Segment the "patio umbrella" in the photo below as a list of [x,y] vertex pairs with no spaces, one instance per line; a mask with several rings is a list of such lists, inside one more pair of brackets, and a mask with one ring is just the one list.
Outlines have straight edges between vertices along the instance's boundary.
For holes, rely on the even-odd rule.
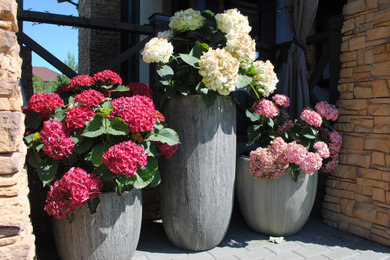
[[286,78],[282,87],[282,93],[286,95],[290,98],[290,108],[289,112],[292,118],[298,118],[303,109],[310,105],[307,70],[306,66],[305,55],[306,39],[314,20],[317,10],[319,0],[285,0],[286,8],[287,21],[293,35],[293,39],[288,54],[286,74],[285,75]]

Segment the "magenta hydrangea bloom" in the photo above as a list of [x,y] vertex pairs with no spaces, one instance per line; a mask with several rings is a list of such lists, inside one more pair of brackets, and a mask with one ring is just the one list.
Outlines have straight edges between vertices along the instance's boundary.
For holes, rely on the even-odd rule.
[[165,143],[158,142],[156,146],[157,146],[157,148],[160,152],[163,155],[168,159],[176,152],[179,146],[178,144],[171,146]]
[[318,113],[311,109],[305,109],[301,114],[301,119],[307,123],[312,126],[319,127],[320,127],[322,123],[322,119],[320,115]]
[[138,168],[142,168],[146,166],[148,154],[144,151],[143,147],[131,141],[126,141],[113,146],[103,155],[103,161],[107,166],[110,171],[115,174],[122,175],[129,177],[133,176],[136,172]]
[[288,108],[290,104],[290,102],[289,97],[288,97],[284,95],[277,94],[273,96],[272,99],[277,105],[282,106],[286,108]]
[[93,118],[95,114],[92,108],[85,106],[76,106],[78,107],[73,107],[70,111],[66,113],[66,125],[69,130],[80,129],[78,128],[83,128],[85,127],[85,123]]
[[100,82],[104,84],[110,85],[119,84],[119,85],[122,84],[122,81],[119,75],[116,73],[110,70],[105,70],[95,74],[93,77],[95,81],[96,82]]
[[153,90],[150,88],[149,88],[147,84],[136,82],[132,82],[128,84],[131,93],[134,97],[136,95],[145,96],[151,99],[153,98]]
[[129,124],[129,128],[131,132],[141,132],[152,131],[157,120],[156,118],[155,111],[156,111],[152,100],[148,97],[136,95],[132,97],[123,97],[113,100],[112,99],[113,108],[113,112],[110,118],[117,116],[121,118]]
[[88,75],[78,75],[71,79],[71,80],[67,87],[66,91],[75,91],[82,90],[95,84],[95,82],[94,78]]
[[73,167],[59,180],[52,185],[47,195],[45,210],[48,214],[60,219],[66,218],[66,216],[72,214],[72,213],[76,207],[80,207],[86,204],[88,200],[96,198],[100,193],[102,186],[100,178],[94,174],[88,174],[84,169]]
[[25,110],[29,110],[40,114],[45,119],[49,118],[50,115],[54,114],[56,108],[59,107],[64,106],[64,102],[63,101],[58,94],[54,94],[43,93],[39,94],[34,94],[30,99],[28,102],[28,108]]
[[280,112],[277,106],[271,101],[263,98],[263,99],[260,100],[255,102],[252,107],[257,114],[263,115],[267,118],[271,118],[277,116],[279,113]]
[[63,124],[56,120],[49,120],[44,122],[43,127],[40,133],[41,138],[44,145],[42,149],[45,154],[54,159],[58,160],[69,156],[73,153],[75,144],[73,138],[69,137],[68,132],[67,134],[68,130]]
[[82,92],[82,93],[75,96],[74,102],[77,103],[81,104],[88,107],[92,107],[92,106],[96,107],[102,102],[105,100],[105,96],[101,93],[95,90],[89,90]]

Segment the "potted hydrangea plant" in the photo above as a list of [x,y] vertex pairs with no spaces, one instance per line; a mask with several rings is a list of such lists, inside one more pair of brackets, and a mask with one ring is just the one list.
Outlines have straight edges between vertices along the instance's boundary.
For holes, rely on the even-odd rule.
[[238,159],[236,180],[237,186],[237,196],[240,207],[247,224],[253,229],[261,233],[277,236],[291,235],[302,228],[310,214],[315,198],[318,176],[317,171],[328,172],[338,166],[338,155],[342,142],[341,137],[333,128],[331,122],[337,120],[338,112],[336,107],[324,101],[318,103],[314,109],[308,108],[303,111],[299,119],[292,121],[285,110],[289,105],[289,98],[283,95],[276,94],[268,97],[253,87],[252,92],[258,99],[247,112],[247,116],[253,124],[249,127],[248,132],[249,145],[255,144],[258,148],[250,153],[250,156],[242,156]]
[[177,148],[178,136],[175,131],[167,127],[164,117],[155,107],[151,98],[152,92],[146,85],[139,83],[132,83],[127,86],[122,85],[122,79],[114,72],[106,70],[92,76],[80,75],[73,78],[69,85],[61,87],[53,94],[46,93],[33,95],[25,108],[27,130],[25,140],[28,146],[28,160],[30,168],[48,189],[45,210],[48,214],[54,216],[53,227],[59,253],[62,259],[110,259],[131,258],[138,243],[142,212],[142,199],[140,189],[148,186],[156,186],[161,182],[158,167],[158,158],[162,155],[170,157]]
[[207,11],[189,9],[175,13],[170,19],[168,31],[161,32],[147,43],[142,53],[143,60],[148,63],[157,63],[157,72],[158,76],[156,84],[162,95],[163,110],[169,124],[184,138],[180,147],[171,161],[165,162],[162,168],[162,196],[161,213],[165,230],[169,239],[178,247],[191,250],[205,250],[220,244],[227,230],[232,212],[235,169],[236,133],[236,108],[232,96],[232,92],[251,83],[254,77],[262,77],[264,71],[257,69],[254,63],[256,56],[255,42],[249,34],[251,30],[247,17],[241,14],[236,8],[217,14]]

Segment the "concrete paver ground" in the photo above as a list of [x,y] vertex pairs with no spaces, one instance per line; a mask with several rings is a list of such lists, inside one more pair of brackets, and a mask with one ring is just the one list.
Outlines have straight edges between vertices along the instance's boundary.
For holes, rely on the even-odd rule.
[[285,241],[279,244],[275,244],[267,241],[269,237],[255,232],[249,229],[242,218],[238,213],[234,213],[232,219],[229,229],[225,238],[220,245],[210,250],[201,252],[195,252],[185,251],[177,248],[169,241],[164,232],[161,221],[143,221],[140,240],[135,254],[133,260],[172,260],[183,259],[209,260],[217,259],[230,260],[281,259],[285,260],[304,259],[319,259],[330,260],[334,259],[373,260],[390,260],[390,248],[384,246],[376,243],[333,228],[321,222],[318,217],[312,215],[302,230],[296,234],[285,238]]

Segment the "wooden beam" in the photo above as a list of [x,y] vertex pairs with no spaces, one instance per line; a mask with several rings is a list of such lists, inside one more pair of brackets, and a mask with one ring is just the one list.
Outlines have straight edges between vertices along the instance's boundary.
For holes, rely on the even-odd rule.
[[113,21],[101,19],[92,19],[81,17],[71,16],[40,12],[31,11],[23,10],[18,10],[18,20],[34,22],[61,25],[104,30],[117,31],[127,31],[129,32],[150,35],[155,33],[153,26],[145,25],[132,24],[121,22]]
[[44,48],[28,36],[22,32],[18,32],[17,35],[18,40],[24,44],[48,62],[53,66],[63,73],[65,75],[70,78],[77,76],[77,73],[75,72],[70,68],[58,59]]
[[140,51],[145,45],[152,37],[153,36],[148,36],[143,40],[132,46],[128,49],[107,63],[104,67],[100,69],[101,71],[107,69],[111,69],[117,65],[128,59],[133,55]]

